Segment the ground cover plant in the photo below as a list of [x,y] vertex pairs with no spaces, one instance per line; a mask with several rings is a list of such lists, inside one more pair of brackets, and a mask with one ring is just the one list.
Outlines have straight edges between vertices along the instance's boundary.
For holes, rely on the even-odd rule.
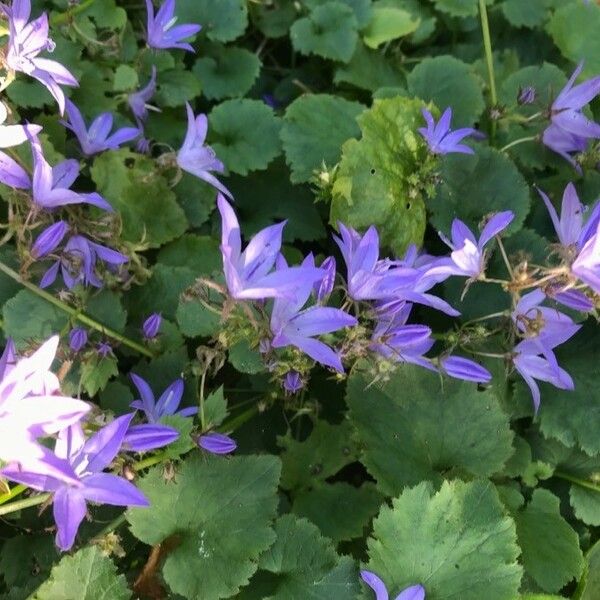
[[158,598],[481,600],[600,599],[600,329],[600,103],[600,5],[578,0],[15,0],[0,5],[0,348],[0,595],[11,600]]

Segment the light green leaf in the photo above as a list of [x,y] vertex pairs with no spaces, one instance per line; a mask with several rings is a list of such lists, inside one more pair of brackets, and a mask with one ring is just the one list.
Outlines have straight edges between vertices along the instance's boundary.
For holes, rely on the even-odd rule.
[[175,459],[188,452],[195,446],[191,436],[194,425],[193,419],[188,417],[183,417],[179,415],[169,415],[161,418],[160,423],[174,428],[180,433],[179,438],[167,446],[164,450],[165,454],[168,458]]
[[347,420],[338,425],[332,425],[323,420],[318,420],[309,436],[303,441],[296,441],[289,432],[286,436],[278,436],[278,445],[284,450],[281,456],[283,465],[281,486],[286,489],[301,488],[309,488],[318,482],[322,482],[334,475],[344,466],[356,460],[356,448],[351,439],[351,427]]
[[247,4],[245,0],[206,0],[177,0],[177,14],[180,22],[188,22],[201,24],[204,32],[211,40],[223,42],[232,41],[243,34],[248,24],[248,15]]
[[176,319],[182,333],[187,337],[193,338],[198,336],[209,337],[217,334],[220,328],[221,320],[220,316],[206,307],[204,304],[199,301],[190,300],[180,297],[176,312]]
[[104,357],[97,356],[95,359],[90,359],[82,363],[80,368],[81,376],[81,384],[83,388],[90,397],[94,396],[101,390],[105,388],[110,378],[119,374],[118,368],[117,359],[111,355]]
[[121,303],[121,296],[117,293],[110,290],[104,289],[93,295],[88,299],[85,309],[86,314],[95,319],[104,325],[113,329],[122,333],[125,328],[127,318],[127,314]]
[[507,20],[513,25],[517,27],[521,27],[536,28],[543,24],[548,14],[548,9],[549,5],[548,0],[528,0],[526,3],[521,0],[505,0],[501,5],[503,13]]
[[273,595],[264,600],[296,600],[300,598],[319,600],[347,600],[354,597],[358,591],[358,574],[354,561],[347,557],[340,558],[329,540],[322,537],[316,527],[304,519],[299,519],[292,515],[284,515],[275,523],[276,541],[260,558],[260,569],[279,575],[277,585]]
[[448,55],[444,55],[433,58],[427,58],[418,64],[408,76],[407,80],[410,92],[426,101],[433,101],[441,112],[451,106],[453,111],[452,125],[453,129],[464,126],[471,125],[478,120],[485,107],[481,84],[478,78],[467,64],[458,59]]
[[270,524],[276,513],[277,501],[276,489],[279,478],[280,464],[275,456],[248,456],[227,458],[195,455],[184,461],[174,481],[168,483],[161,477],[161,468],[155,468],[136,483],[150,501],[150,508],[128,509],[127,516],[133,535],[147,544],[154,545],[173,535],[179,535],[180,543],[167,557],[162,568],[163,577],[173,592],[190,599],[214,600],[235,595],[256,570],[259,555],[273,543],[275,536]]
[[569,496],[571,506],[572,506],[576,517],[588,525],[595,526],[600,526],[600,495],[599,491],[593,491],[580,486],[574,483],[570,488]]
[[360,140],[350,139],[343,145],[340,165],[333,187],[330,221],[334,227],[339,221],[356,228],[365,228],[374,224],[378,229],[383,245],[392,249],[395,255],[402,255],[410,242],[420,244],[425,230],[425,205],[421,189],[416,184],[419,171],[427,161],[427,151],[416,131],[422,120],[421,109],[423,105],[419,100],[397,97],[390,99],[376,100],[371,109],[362,113],[357,119],[363,135]]
[[219,426],[225,419],[229,413],[227,405],[227,401],[224,396],[222,385],[212,393],[207,396],[204,402],[204,413],[207,425],[214,427]]
[[584,574],[580,581],[574,596],[580,600],[596,600],[600,595],[600,542],[596,542],[586,554],[586,562]]
[[347,63],[352,57],[358,40],[357,21],[352,9],[344,3],[337,1],[330,1],[313,9],[309,15],[296,21],[289,32],[294,49],[305,55],[315,54],[322,57]]
[[404,10],[391,7],[381,6],[376,3],[373,9],[373,16],[365,30],[362,33],[363,41],[369,48],[376,49],[382,44],[410,34],[417,30],[421,20],[415,18],[412,14]]
[[37,346],[53,335],[59,333],[66,327],[68,320],[67,314],[45,300],[27,290],[21,290],[12,298],[5,303],[2,310],[3,318],[3,329],[6,335],[12,337],[18,350],[27,349],[33,341]]
[[313,175],[314,171],[320,168],[325,164],[330,167],[336,164],[340,157],[342,145],[347,139],[360,136],[360,129],[355,119],[365,108],[362,104],[351,102],[339,97],[325,94],[311,94],[299,97],[286,109],[281,135],[287,162],[292,169],[291,182],[296,183],[308,181]]
[[526,573],[532,577],[542,590],[549,592],[557,592],[571,580],[579,577],[583,568],[583,556],[580,549],[578,535],[560,514],[559,499],[550,492],[543,489],[535,489],[529,504],[523,509],[514,514],[519,544],[522,551],[522,560]]
[[516,215],[508,231],[514,232],[520,229],[529,211],[530,201],[528,185],[521,174],[509,158],[497,150],[479,144],[474,155],[451,154],[442,158],[441,178],[442,182],[438,189],[436,198],[427,206],[431,212],[431,222],[437,230],[448,232],[454,218],[460,218],[471,228],[476,230],[481,221],[489,214],[510,209]]
[[266,369],[265,365],[258,350],[254,348],[250,348],[248,344],[245,340],[242,340],[233,345],[229,350],[228,358],[230,363],[234,366],[236,370],[242,373],[252,374],[256,374]]
[[91,546],[83,549],[72,555],[65,555],[62,559],[52,570],[49,579],[31,596],[29,600],[104,600],[108,598],[112,600],[125,600],[131,598],[131,594],[127,587],[126,577],[117,574],[117,569],[111,560],[102,554],[101,550],[96,546]]
[[372,483],[365,483],[359,487],[355,487],[344,482],[336,482],[331,484],[327,483],[316,484],[312,489],[297,493],[294,497],[293,512],[301,517],[307,518],[318,526],[322,534],[337,542],[362,537],[365,528],[378,511],[384,497],[378,492]]
[[215,44],[207,49],[196,62],[192,70],[195,75],[199,78],[203,88],[203,95],[209,99],[220,99],[228,97],[242,96],[249,91],[259,74],[261,62],[256,54],[243,48],[235,47],[228,47]]
[[596,34],[600,28],[600,7],[595,2],[591,2],[587,5],[583,2],[566,3],[555,11],[546,28],[556,45],[564,56],[575,63],[584,60],[583,77],[589,77],[597,75],[600,70],[600,37]]
[[222,267],[222,258],[218,241],[211,237],[205,235],[185,234],[177,239],[161,248],[158,254],[158,262],[164,265],[175,267],[185,267],[190,269],[198,277],[210,275],[216,271],[221,271]]
[[157,92],[155,96],[157,103],[163,107],[176,107],[181,106],[200,95],[202,87],[197,75],[189,71],[185,71],[176,69],[161,72],[157,80]]
[[249,171],[265,169],[273,159],[281,153],[281,146],[279,138],[280,119],[275,116],[272,109],[262,102],[249,99],[237,99],[226,101],[215,107],[209,115],[209,131],[212,141],[211,145],[216,153],[231,171],[245,176]]
[[139,86],[138,73],[133,67],[125,64],[120,64],[115,71],[113,83],[113,90],[118,92],[133,91]]
[[400,497],[392,501],[392,507],[384,506],[373,524],[373,537],[368,540],[369,561],[367,567],[383,579],[392,596],[415,582],[423,582],[428,599],[435,600],[511,600],[516,597],[521,577],[521,568],[516,561],[519,554],[514,522],[505,515],[494,486],[490,482],[477,481],[466,483],[458,481],[446,481],[435,495],[430,483],[424,483],[404,491]]
[[370,382],[359,375],[353,374],[348,382],[347,393],[351,421],[355,426],[364,449],[361,460],[376,479],[380,490],[390,494],[398,493],[405,487],[427,479],[437,485],[445,478],[454,476],[487,477],[499,471],[513,452],[511,431],[508,418],[501,409],[497,399],[491,390],[478,391],[476,384],[450,379],[441,380],[438,375],[412,365],[401,365],[385,385],[375,384],[368,387]]

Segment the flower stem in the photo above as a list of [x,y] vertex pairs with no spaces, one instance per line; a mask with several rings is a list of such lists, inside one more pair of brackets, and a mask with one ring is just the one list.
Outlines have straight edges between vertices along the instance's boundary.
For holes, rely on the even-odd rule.
[[65,24],[69,22],[75,15],[88,9],[96,0],[83,0],[82,2],[74,6],[68,10],[62,13],[53,16],[50,20],[51,25],[56,26]]
[[105,526],[93,539],[98,540],[102,538],[114,530],[120,527],[126,520],[126,513],[124,512],[117,517],[112,521]]
[[154,358],[154,353],[139,343],[119,333],[97,321],[73,307],[63,302],[49,293],[41,289],[37,286],[25,280],[15,271],[0,261],[0,271],[19,283],[24,287],[66,313],[83,324],[102,333],[104,335],[118,341],[145,356],[150,358]]
[[19,500],[8,504],[4,506],[0,506],[0,515],[3,515],[18,511],[26,508],[39,505],[44,503],[51,497],[51,493],[44,493]]
[[586,489],[600,493],[600,485],[597,485],[587,480],[581,479],[564,472],[559,471],[555,471],[553,475],[555,477],[568,481]]
[[514,140],[506,145],[500,149],[500,152],[504,152],[510,148],[511,148],[520,144],[532,141],[536,141],[538,138],[537,134],[536,136],[529,136],[521,138]]
[[[479,7],[481,22],[485,54],[488,74],[490,93],[491,105],[493,109],[497,104],[497,96],[494,71],[493,57],[489,25],[486,4],[486,0],[479,0]],[[492,117],[491,126],[491,137],[495,137],[496,121]]]

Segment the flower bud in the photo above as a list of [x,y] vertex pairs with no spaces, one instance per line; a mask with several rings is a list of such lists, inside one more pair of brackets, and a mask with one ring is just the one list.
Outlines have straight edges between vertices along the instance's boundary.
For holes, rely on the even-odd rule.
[[237,447],[237,443],[229,436],[215,432],[200,435],[197,439],[198,446],[203,449],[214,454],[228,454],[234,451]]
[[174,442],[179,436],[179,432],[172,427],[158,424],[139,424],[130,426],[123,440],[123,445],[126,449],[138,452],[143,452],[164,447]]
[[87,332],[84,328],[79,327],[72,329],[69,333],[69,343],[70,349],[74,352],[78,352],[87,344],[88,338]]
[[335,258],[331,256],[324,260],[320,268],[324,270],[325,274],[322,280],[316,283],[314,288],[317,300],[319,302],[326,300],[331,293],[334,287],[336,272],[336,263]]
[[294,370],[290,370],[285,376],[283,382],[283,387],[287,394],[294,394],[301,390],[304,386],[304,382],[303,382],[299,373]]
[[112,353],[112,349],[111,345],[107,342],[102,342],[97,345],[96,350],[98,354],[101,358],[105,358],[106,357],[110,354]]
[[519,105],[526,105],[531,104],[535,101],[536,95],[536,91],[534,87],[528,86],[519,89],[517,100]]
[[146,339],[152,339],[156,337],[158,333],[161,326],[162,320],[162,316],[158,313],[153,313],[144,321],[142,329],[143,330],[143,334]]
[[471,381],[479,383],[486,383],[490,381],[492,377],[488,370],[472,360],[456,356],[448,356],[440,359],[440,369],[451,377],[467,381]]
[[68,230],[68,226],[66,222],[61,220],[46,228],[37,238],[31,249],[31,255],[36,260],[49,254],[57,248],[62,241]]

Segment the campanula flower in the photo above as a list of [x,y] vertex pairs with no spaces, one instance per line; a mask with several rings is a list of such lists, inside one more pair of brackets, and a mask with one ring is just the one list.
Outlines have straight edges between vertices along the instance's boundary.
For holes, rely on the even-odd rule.
[[585,151],[588,145],[588,139],[574,134],[564,130],[554,124],[550,124],[544,131],[542,135],[542,143],[561,156],[571,164],[580,175],[582,170],[571,154],[577,154]]
[[[336,262],[334,257],[330,256],[323,261],[320,268],[323,272],[323,276],[321,280],[314,283],[313,290],[316,300],[320,303],[326,301],[333,289],[335,283],[336,271]],[[304,261],[306,266],[316,267],[313,255],[309,253]]]
[[256,234],[251,240],[245,250],[241,252],[241,236],[238,220],[231,206],[220,193],[217,199],[218,208],[222,219],[222,237],[221,248],[225,278],[229,293],[234,298],[240,300],[262,299],[293,294],[294,290],[308,282],[311,285],[323,279],[323,270],[307,266],[286,268],[273,271],[282,243],[282,233],[286,222],[267,227]]
[[[356,318],[337,308],[314,306],[302,310],[312,292],[312,284],[309,283],[298,289],[293,297],[275,298],[271,316],[270,325],[273,336],[271,343],[273,348],[279,348],[293,345],[316,361],[343,373],[343,368],[339,354],[323,342],[314,337],[318,335],[330,333],[346,327],[351,327],[357,324]],[[286,269],[288,265],[282,264],[282,268]]]
[[304,387],[304,383],[299,372],[292,370],[287,372],[283,380],[282,384],[284,389],[287,393],[292,395],[297,393],[299,391]]
[[211,432],[198,436],[197,443],[199,447],[213,454],[229,454],[236,450],[237,444],[230,436],[216,432]]
[[526,86],[519,89],[517,100],[519,105],[526,105],[531,104],[535,101],[536,97],[536,91],[534,87],[530,86]]
[[162,320],[162,316],[158,313],[153,313],[145,320],[142,326],[142,330],[144,337],[149,340],[155,338],[158,334],[161,326]]
[[155,16],[152,0],[146,0],[147,14],[147,40],[149,48],[164,49],[174,48],[194,52],[191,44],[180,41],[196,34],[201,30],[201,26],[196,24],[185,24],[174,26],[177,19],[174,15],[175,9],[175,0],[166,0],[159,9]]
[[63,551],[69,550],[73,545],[79,527],[87,511],[86,502],[124,506],[149,506],[147,499],[133,484],[123,478],[113,474],[103,472],[110,464],[119,452],[133,415],[129,414],[117,418],[86,440],[81,427],[78,423],[60,432],[55,448],[55,453],[58,458],[68,461],[77,477],[76,485],[66,484],[62,481],[33,471],[18,469],[11,465],[1,471],[4,477],[40,491],[47,491],[53,493],[53,513],[57,527],[56,544]]
[[105,341],[101,341],[96,346],[96,352],[102,359],[107,357],[113,353],[112,345]]
[[174,428],[166,425],[149,423],[147,424],[141,424],[131,425],[128,429],[123,440],[123,449],[130,450],[136,452],[145,452],[164,447],[171,444],[179,438],[179,432]]
[[11,8],[3,10],[8,14],[9,28],[9,38],[6,62],[9,68],[15,71],[22,72],[36,79],[45,86],[58,103],[61,115],[64,111],[65,97],[60,85],[78,86],[77,80],[65,67],[56,61],[37,57],[43,51],[52,51],[55,45],[48,36],[48,18],[45,12],[36,19],[28,23],[31,11],[30,0],[13,0]]
[[130,376],[139,393],[141,399],[137,399],[132,402],[130,406],[143,411],[149,423],[158,423],[163,416],[178,415],[183,417],[194,416],[198,411],[198,407],[189,407],[177,411],[182,398],[184,387],[184,383],[182,379],[178,379],[168,386],[157,401],[150,387],[146,381],[138,375],[131,373]]
[[188,123],[187,131],[183,144],[177,154],[177,163],[182,170],[186,171],[208,183],[229,198],[233,198],[231,193],[211,172],[223,173],[225,169],[224,164],[217,158],[213,149],[205,144],[208,127],[208,120],[205,114],[199,114],[196,118],[190,105],[186,103]]
[[69,333],[69,347],[73,352],[77,352],[81,351],[83,347],[87,344],[88,338],[87,331],[81,327],[77,327],[72,329]]
[[69,122],[61,121],[63,125],[74,133],[78,140],[83,153],[88,156],[102,152],[106,150],[116,150],[121,145],[134,139],[140,135],[140,128],[128,127],[119,128],[114,134],[110,135],[113,125],[113,115],[109,112],[102,113],[95,118],[88,129],[81,113],[74,103],[67,99],[66,102],[66,110]]
[[450,355],[440,358],[439,363],[441,371],[451,377],[458,379],[480,383],[488,383],[492,378],[491,373],[475,361],[462,357]]
[[90,409],[85,402],[60,395],[58,379],[50,370],[59,342],[58,336],[53,336],[30,356],[17,361],[13,342],[8,343],[0,360],[0,460],[18,464],[20,469],[31,470],[64,481],[74,482],[77,478],[68,463],[56,456],[47,448],[37,443],[37,439],[54,434],[79,421]]
[[583,312],[590,312],[595,306],[593,301],[581,291],[573,289],[564,289],[564,286],[554,285],[551,284],[544,289],[544,292],[548,298],[552,299],[570,308]]
[[[360,570],[360,578],[376,593],[375,600],[389,600],[389,594],[384,582],[375,573],[365,570]],[[414,585],[405,589],[396,596],[394,600],[425,600],[425,591],[422,585]]]
[[484,272],[486,261],[485,245],[508,226],[514,218],[514,214],[511,210],[495,214],[485,225],[478,240],[469,228],[460,219],[454,219],[451,229],[451,241],[440,233],[440,237],[452,250],[450,258],[440,260],[437,266],[432,267],[429,271],[429,276],[447,274],[451,275],[464,276],[474,279],[479,278]]
[[62,242],[69,229],[68,224],[64,221],[61,220],[55,223],[54,223],[41,232],[34,243],[31,250],[31,257],[37,260],[46,256],[55,250]]
[[459,143],[466,137],[478,134],[477,130],[470,128],[461,128],[451,132],[450,126],[452,115],[452,110],[449,106],[444,112],[437,124],[436,124],[430,111],[424,108],[422,110],[422,114],[428,126],[417,129],[425,140],[431,152],[435,154],[461,153],[468,154],[474,154],[473,149],[466,145]]
[[62,251],[60,258],[45,272],[39,285],[43,288],[50,286],[55,280],[60,269],[64,283],[68,289],[72,289],[79,284],[86,286],[90,285],[99,288],[103,285],[97,271],[99,260],[108,270],[113,270],[127,262],[128,257],[114,250],[94,242],[80,235],[75,235],[70,238]]
[[600,223],[594,233],[585,244],[574,261],[571,266],[571,272],[598,294],[600,294]]
[[90,193],[82,193],[73,191],[69,189],[75,181],[79,173],[79,164],[76,160],[70,159],[64,160],[52,168],[43,155],[41,144],[35,136],[31,140],[31,145],[33,156],[33,168],[32,197],[34,204],[40,208],[50,209],[73,204],[87,203],[108,211],[112,211],[110,204],[96,192]]
[[161,110],[148,104],[148,102],[156,92],[156,67],[152,64],[152,70],[150,79],[146,86],[135,92],[129,94],[127,101],[137,121],[140,125],[148,118],[148,110],[159,111]]
[[0,152],[0,183],[4,184],[10,187],[18,189],[30,189],[31,185],[31,181],[29,175],[22,166],[7,154],[1,151]]

